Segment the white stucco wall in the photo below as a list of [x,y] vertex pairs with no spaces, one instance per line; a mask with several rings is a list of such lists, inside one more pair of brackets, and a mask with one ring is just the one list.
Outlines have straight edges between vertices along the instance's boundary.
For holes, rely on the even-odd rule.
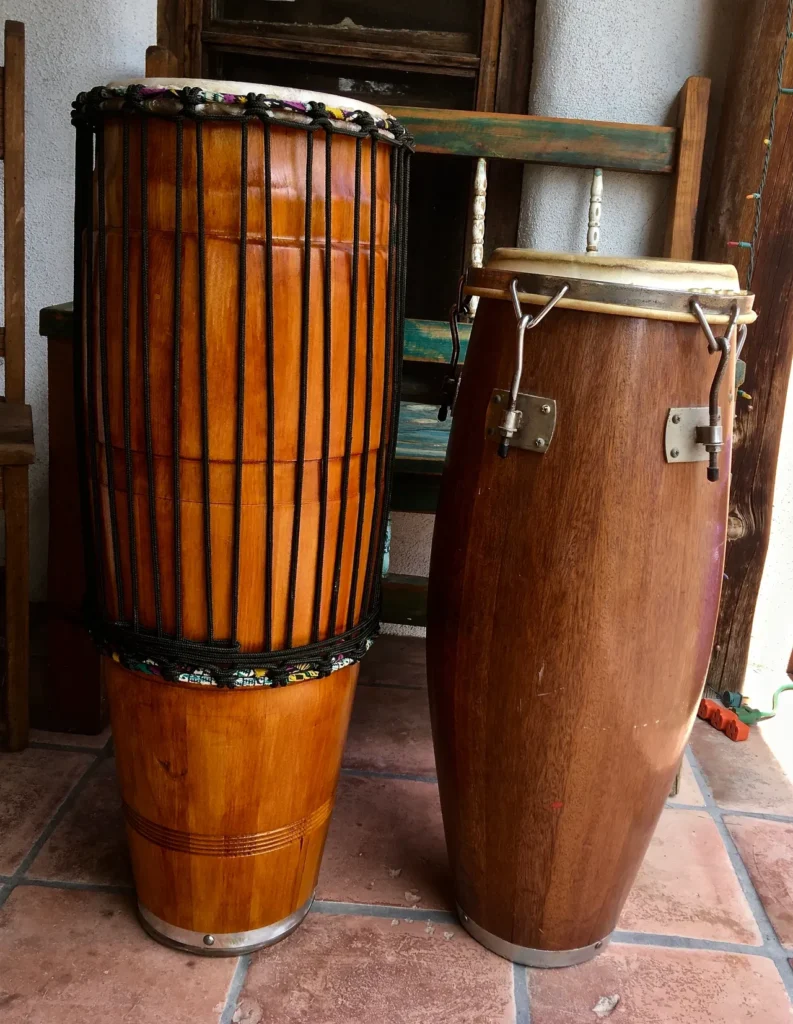
[[33,599],[43,599],[46,592],[47,504],[47,419],[46,342],[37,334],[40,307],[71,300],[72,285],[73,181],[73,130],[70,124],[70,104],[79,92],[117,77],[143,73],[146,47],[156,41],[156,0],[16,0],[0,0],[0,21],[11,19],[25,22],[27,61],[26,86],[26,143],[27,397],[33,408],[38,460],[31,473],[31,585]]
[[[677,94],[688,75],[705,75],[712,79],[711,124],[716,124],[731,45],[732,25],[739,0],[538,0],[534,57],[529,112],[541,115],[635,123],[672,124]],[[532,248],[584,252],[591,172],[532,166],[526,169],[519,244]],[[661,255],[669,180],[659,177],[605,172],[600,251],[618,255]],[[432,517],[394,514],[391,571],[426,575],[428,568]]]

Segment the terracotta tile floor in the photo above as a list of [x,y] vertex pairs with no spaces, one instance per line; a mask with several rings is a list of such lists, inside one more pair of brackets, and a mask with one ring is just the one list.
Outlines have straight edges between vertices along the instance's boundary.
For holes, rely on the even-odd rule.
[[209,960],[167,950],[146,937],[133,918],[131,879],[116,789],[111,739],[37,733],[29,751],[0,755],[0,1021],[4,1024],[349,1024],[598,1024],[593,1008],[604,995],[621,997],[607,1019],[628,1024],[792,1024],[793,1003],[793,784],[757,729],[748,743],[734,744],[697,722],[678,797],[669,800],[608,952],[584,966],[556,971],[525,970],[489,953],[468,937],[452,913],[427,711],[422,640],[383,637],[364,664],[314,911],[291,938],[249,958]]

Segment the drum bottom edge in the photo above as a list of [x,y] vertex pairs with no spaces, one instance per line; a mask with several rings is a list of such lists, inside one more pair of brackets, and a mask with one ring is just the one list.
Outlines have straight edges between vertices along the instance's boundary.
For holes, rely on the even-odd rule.
[[139,902],[137,907],[138,917],[143,928],[150,936],[166,946],[195,954],[214,957],[227,957],[244,955],[277,943],[292,933],[300,924],[308,913],[315,898],[315,890],[305,902],[287,917],[261,928],[246,931],[223,933],[204,933],[183,928],[172,925],[158,917]]
[[488,931],[479,925],[457,904],[457,913],[464,928],[481,945],[500,956],[515,963],[534,968],[557,968],[573,966],[587,962],[604,951],[610,943],[611,933],[593,943],[586,946],[567,950],[549,950],[537,949],[521,946],[504,939]]

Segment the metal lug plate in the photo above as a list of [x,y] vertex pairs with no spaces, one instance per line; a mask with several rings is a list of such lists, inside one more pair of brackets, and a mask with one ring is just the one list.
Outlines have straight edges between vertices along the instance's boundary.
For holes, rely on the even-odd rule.
[[669,409],[665,429],[665,456],[668,463],[706,462],[710,458],[704,444],[697,441],[697,427],[709,427],[709,408],[705,407],[678,407]]
[[[521,414],[519,427],[510,440],[510,447],[524,449],[540,454],[547,452],[552,440],[556,423],[556,404],[555,399],[523,393],[518,393],[516,408]],[[486,424],[486,435],[490,438],[499,442],[502,436],[500,428],[509,404],[509,391],[495,389],[492,394],[488,409]]]

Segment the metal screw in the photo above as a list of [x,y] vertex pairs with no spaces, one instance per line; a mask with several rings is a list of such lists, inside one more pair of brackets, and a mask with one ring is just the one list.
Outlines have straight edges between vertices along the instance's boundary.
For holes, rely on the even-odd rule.
[[672,423],[677,424],[680,422],[681,418],[679,414],[674,414],[672,417]]
[[675,458],[679,457],[680,453],[679,449],[677,448],[673,448],[670,453],[671,457]]
[[215,939],[213,935],[209,934],[204,936],[203,941],[205,945],[210,946],[214,945]]
[[594,944],[594,947],[596,950],[601,948],[602,944],[602,941],[599,941]]
[[537,437],[534,442],[536,448],[541,449],[545,447],[546,443],[545,439],[541,437]]
[[541,406],[541,412],[547,415],[551,413],[551,404],[546,403]]
[[502,400],[501,396],[499,395],[494,395],[492,400],[494,404],[501,404]]

